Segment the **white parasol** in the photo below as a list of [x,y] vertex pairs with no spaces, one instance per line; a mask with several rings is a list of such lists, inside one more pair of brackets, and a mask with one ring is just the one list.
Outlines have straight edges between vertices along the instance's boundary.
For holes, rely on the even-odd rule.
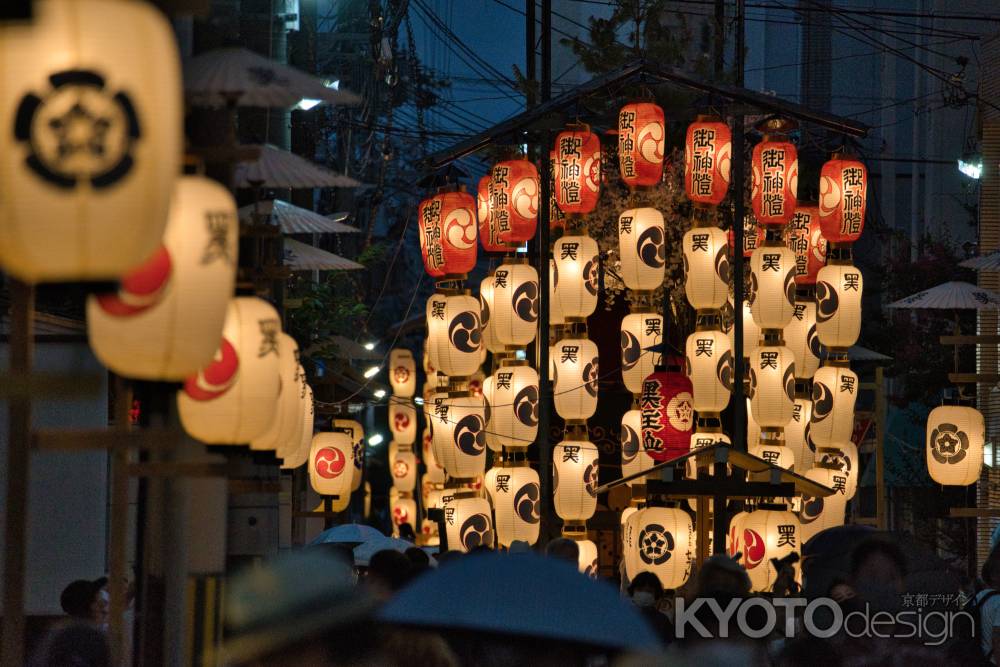
[[363,265],[329,252],[292,239],[286,238],[284,242],[284,264],[295,271],[330,270],[341,270],[348,271],[365,269]]
[[964,309],[995,309],[1000,307],[1000,295],[984,288],[961,281],[951,281],[899,300],[888,305],[888,308],[911,309],[945,309],[949,310]]
[[245,206],[239,209],[239,216],[241,220],[252,220],[256,213],[264,223],[278,225],[284,234],[360,233],[359,229],[341,222],[349,215],[345,213],[331,216],[325,216],[281,200],[269,200]]
[[996,271],[1000,270],[1000,251],[996,251],[989,254],[975,257],[965,260],[959,263],[959,267],[970,268],[979,271]]
[[239,163],[235,170],[235,187],[240,188],[287,188],[291,189],[325,187],[355,187],[361,184],[354,179],[331,171],[317,165],[293,153],[269,144],[259,146],[246,146],[250,148],[257,148],[261,151],[257,160]]

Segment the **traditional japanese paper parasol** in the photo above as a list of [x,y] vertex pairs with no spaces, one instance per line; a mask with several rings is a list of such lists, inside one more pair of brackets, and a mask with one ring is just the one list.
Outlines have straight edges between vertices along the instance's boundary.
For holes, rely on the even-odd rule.
[[266,144],[261,146],[246,146],[250,148],[258,148],[260,152],[258,159],[250,162],[242,162],[237,165],[235,172],[235,188],[279,188],[356,187],[361,184],[354,179],[331,171],[317,165],[295,154],[272,145]]
[[995,309],[1000,307],[1000,295],[987,289],[961,281],[952,281],[934,287],[891,303],[886,307],[901,309],[942,309],[946,310],[967,309]]
[[959,267],[970,268],[979,271],[996,271],[1000,270],[1000,251],[996,251],[989,254],[975,257],[965,260],[959,263]]
[[329,252],[292,239],[285,238],[284,243],[284,249],[285,255],[284,264],[295,271],[328,270],[341,270],[348,271],[365,269],[363,265]]
[[361,233],[359,229],[341,222],[349,216],[346,212],[325,216],[281,200],[269,200],[245,206],[239,209],[240,220],[253,220],[254,216],[258,216],[258,221],[279,226],[283,234]]

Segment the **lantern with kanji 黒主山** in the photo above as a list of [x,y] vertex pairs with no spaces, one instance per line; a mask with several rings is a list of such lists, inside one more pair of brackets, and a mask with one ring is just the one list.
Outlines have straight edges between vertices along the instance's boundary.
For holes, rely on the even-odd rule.
[[308,473],[311,485],[315,492],[324,496],[332,496],[333,511],[341,511],[346,508],[350,500],[353,471],[353,444],[346,433],[330,432],[320,432],[313,437],[308,463]]
[[751,255],[750,268],[750,282],[746,297],[751,306],[751,314],[756,324],[763,329],[781,329],[788,325],[794,315],[795,295],[795,254],[778,241],[768,238],[762,247],[755,249]]
[[536,166],[526,159],[500,161],[493,166],[490,173],[490,226],[496,239],[508,248],[515,248],[534,238],[537,224],[539,193],[539,177]]
[[781,506],[758,508],[749,514],[742,522],[742,564],[749,575],[752,591],[770,591],[778,573],[771,564],[771,559],[781,559],[800,549],[799,520],[793,513]]
[[575,125],[557,135],[553,168],[554,172],[554,190],[557,205],[562,212],[569,215],[590,213],[595,207],[599,197],[601,180],[601,153],[600,138],[585,125]]
[[485,175],[478,182],[476,199],[478,218],[478,233],[479,241],[484,251],[489,253],[504,252],[508,249],[499,239],[496,228],[491,224],[492,206],[490,192],[490,175]]
[[638,510],[635,523],[634,558],[635,570],[631,578],[642,572],[653,572],[665,589],[676,589],[683,585],[690,575],[696,552],[694,529],[690,514],[678,508],[662,507],[649,507]]
[[418,230],[422,255],[426,272],[433,278],[444,278],[450,276],[464,276],[475,266],[477,254],[477,238],[476,203],[472,196],[462,190],[439,193],[422,201],[418,208]]
[[298,345],[291,336],[281,332],[279,339],[279,370],[280,382],[279,395],[274,417],[266,430],[249,443],[252,450],[272,450],[276,452],[291,442],[298,442],[298,431],[301,427],[301,395],[305,378],[300,374],[301,368],[299,362]]
[[697,205],[718,206],[726,196],[730,178],[732,146],[731,133],[729,126],[717,118],[699,115],[695,121],[688,126],[685,147],[685,190],[689,199]]
[[694,425],[693,390],[691,381],[683,372],[677,371],[657,370],[644,380],[640,403],[643,449],[648,456],[657,461],[665,461],[688,453],[691,433]]
[[863,163],[856,159],[835,155],[834,158],[825,163],[821,170],[818,214],[823,237],[831,244],[843,244],[852,243],[859,238],[863,230],[866,208],[867,186],[867,170]]
[[492,437],[501,446],[511,448],[526,448],[534,442],[537,435],[539,398],[538,389],[539,380],[538,373],[523,360],[511,359],[503,359],[492,377],[491,425]]
[[793,314],[790,323],[783,328],[783,337],[785,344],[793,353],[795,361],[795,377],[800,380],[806,380],[812,378],[819,366],[821,353],[821,347],[816,328],[816,305],[814,300],[801,300],[797,299],[794,305]]
[[641,394],[643,381],[660,365],[662,356],[660,352],[650,351],[650,347],[659,345],[662,340],[663,319],[661,314],[655,313],[634,312],[627,315],[622,319],[620,339],[622,379],[628,391],[634,394]]
[[817,206],[799,206],[784,231],[784,237],[786,246],[795,253],[796,269],[795,281],[797,285],[804,286],[815,285],[818,271],[825,265],[827,252],[827,241],[822,234],[819,219],[819,212]]
[[847,365],[846,359],[841,358],[831,361],[815,372],[812,384],[812,412],[810,424],[810,436],[813,443],[818,446],[832,446],[850,440],[854,429],[855,406],[859,384],[858,376]]
[[417,427],[416,410],[411,400],[394,398],[390,402],[388,410],[388,418],[393,440],[398,444],[411,445],[416,441]]
[[814,463],[814,450],[809,438],[810,424],[812,412],[812,400],[807,397],[796,397],[793,406],[792,418],[784,428],[784,445],[792,451],[795,461],[796,471],[801,472],[810,468]]
[[451,495],[445,495],[443,501],[448,549],[463,552],[470,552],[482,546],[493,548],[495,538],[489,502],[484,498],[478,497],[475,491],[467,489],[459,489]]
[[484,473],[486,460],[485,454],[486,446],[485,434],[486,424],[485,404],[483,398],[468,395],[446,397],[435,407],[437,419],[434,423],[433,437],[438,444],[435,453],[439,458],[440,463],[450,477],[465,479],[474,478]]
[[685,349],[687,373],[692,385],[693,407],[699,413],[721,413],[728,405],[733,384],[733,359],[728,337],[720,331],[706,325],[700,327],[687,338]]
[[539,283],[536,269],[525,263],[503,263],[493,273],[493,309],[491,315],[491,320],[496,338],[500,345],[522,347],[531,343],[536,335],[539,310]]
[[727,234],[719,228],[712,226],[699,226],[688,230],[682,240],[685,277],[685,293],[689,302],[696,310],[719,309],[723,307],[728,297],[731,274]]
[[134,269],[156,252],[162,238],[183,150],[183,105],[180,60],[172,27],[160,12],[144,3],[79,0],[72,2],[35,2],[33,20],[0,24],[0,62],[7,63],[0,76],[0,166],[3,196],[0,230],[0,268],[25,282],[113,280]]
[[518,540],[533,544],[538,540],[540,524],[540,506],[541,502],[539,474],[525,464],[515,467],[506,466],[491,469],[492,474],[488,487],[494,510],[497,541],[500,546],[507,548],[513,541]]
[[[652,467],[655,463],[653,459],[643,453],[642,437],[642,412],[638,409],[631,409],[624,413],[621,420],[620,440],[621,450],[621,468],[623,477],[640,473]],[[642,479],[628,481],[629,486],[638,483],[645,483]]]
[[625,210],[619,217],[618,227],[620,265],[619,274],[623,282],[628,289],[639,291],[651,291],[656,289],[662,284],[665,271],[664,218],[656,208],[645,207]]
[[599,381],[598,349],[595,343],[585,338],[562,338],[555,346],[552,362],[553,370],[553,399],[556,412],[565,420],[586,420],[596,412]]
[[979,479],[984,459],[985,427],[984,417],[980,411],[970,406],[948,406],[936,407],[928,416],[926,442],[926,462],[931,478],[939,484],[965,486],[975,483]]
[[409,349],[395,348],[390,351],[389,364],[389,378],[394,396],[402,398],[412,398],[416,390],[416,364],[412,353]]
[[800,541],[804,544],[816,534],[827,529],[843,525],[845,521],[845,511],[847,502],[845,480],[837,466],[830,463],[819,463],[804,472],[804,476],[810,480],[834,490],[833,494],[826,496],[813,496],[804,494],[801,499],[798,515],[800,524]]
[[666,128],[663,109],[654,103],[648,102],[628,103],[620,109],[618,120],[618,155],[621,178],[626,185],[631,188],[652,186],[661,181],[664,158]]
[[859,473],[859,459],[857,446],[849,440],[844,442],[837,443],[831,446],[817,446],[815,456],[815,466],[821,463],[833,465],[838,469],[839,473],[835,478],[836,483],[834,487],[837,491],[843,489],[847,500],[852,499],[856,493]]
[[560,238],[553,245],[552,257],[555,263],[554,267],[552,287],[553,299],[558,310],[564,318],[578,320],[589,317],[596,310],[600,266],[598,245],[594,239],[585,235],[568,235]]
[[280,318],[272,306],[263,300],[252,297],[237,297],[230,301],[218,349],[212,361],[195,374],[187,378],[176,397],[181,425],[194,438],[208,444],[244,444],[263,434],[270,426],[275,414],[280,390],[279,336],[281,332]]
[[417,459],[413,452],[409,450],[400,450],[396,455],[391,464],[391,468],[392,480],[394,488],[401,492],[413,492],[416,486],[417,464]]
[[861,321],[861,305],[863,290],[863,278],[860,270],[848,261],[847,263],[829,263],[818,272],[816,290],[816,328],[820,343],[825,347],[845,350],[856,343],[860,333]]
[[585,521],[592,517],[596,509],[599,466],[597,446],[586,440],[564,440],[553,447],[553,487],[554,507],[557,515],[565,521]]
[[90,346],[99,360],[120,376],[150,380],[182,380],[210,362],[216,350],[235,282],[238,228],[235,202],[229,192],[213,181],[200,177],[181,177],[176,182],[162,244],[146,261],[134,267],[121,278],[118,292],[90,296],[87,300],[87,327]]
[[332,420],[332,431],[346,433],[350,438],[352,443],[354,456],[354,466],[351,490],[355,491],[360,488],[365,464],[365,436],[363,428],[360,423],[355,420],[336,418]]
[[796,146],[789,141],[765,135],[762,141],[754,147],[752,159],[752,211],[758,223],[765,225],[784,225],[792,219],[797,206],[798,163]]
[[482,341],[481,326],[481,304],[478,299],[467,294],[454,294],[434,293],[428,301],[426,313],[428,332],[428,351],[436,368],[447,376],[467,378],[474,374],[480,365]]
[[749,383],[748,394],[750,399],[752,415],[756,423],[763,429],[783,428],[792,418],[795,395],[794,356],[788,348],[770,341],[766,342],[755,349],[749,359],[748,367]]

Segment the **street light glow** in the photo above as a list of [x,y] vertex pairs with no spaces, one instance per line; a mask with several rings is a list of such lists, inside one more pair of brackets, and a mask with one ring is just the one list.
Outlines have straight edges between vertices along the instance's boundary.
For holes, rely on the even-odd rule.
[[983,166],[981,159],[977,161],[973,159],[967,161],[964,159],[958,159],[958,168],[961,173],[970,178],[977,180],[981,178]]
[[322,103],[322,100],[311,98],[303,98],[296,104],[295,109],[308,111]]
[[369,379],[373,377],[379,373],[382,367],[378,366],[370,366],[364,373],[364,377]]
[[380,399],[384,398],[386,395],[386,391],[383,389],[379,389],[374,392],[374,394],[375,398]]
[[363,347],[368,351],[373,351],[375,347],[375,343],[373,342],[368,342],[363,345]]
[[368,438],[368,444],[371,446],[376,446],[382,443],[384,439],[382,435],[377,433],[372,435],[372,436]]

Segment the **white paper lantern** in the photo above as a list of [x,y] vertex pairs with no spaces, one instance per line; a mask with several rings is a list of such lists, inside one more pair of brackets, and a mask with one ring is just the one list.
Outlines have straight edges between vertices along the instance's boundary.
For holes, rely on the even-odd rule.
[[439,465],[443,466],[443,457],[446,447],[451,445],[446,427],[448,418],[448,409],[444,403],[448,396],[447,392],[440,391],[430,394],[425,400],[424,408],[426,416],[426,423],[431,435],[431,443],[432,451]]
[[[803,545],[816,534],[821,531],[826,529],[844,525],[847,498],[843,488],[830,496],[816,497],[803,495],[801,501],[801,507],[798,513],[800,525],[800,540]],[[804,472],[804,476],[813,481],[830,488],[843,487],[845,481],[839,471],[831,468],[813,467]]]
[[333,431],[345,432],[350,438],[352,443],[354,456],[354,467],[351,488],[352,492],[360,488],[363,475],[366,455],[364,430],[360,423],[354,420],[336,418],[332,420]]
[[[289,430],[287,434],[279,438],[275,448],[275,456],[285,462],[300,457],[299,465],[304,464],[308,457],[308,450],[311,445],[312,432],[310,430],[308,441],[303,437],[304,423],[304,414],[307,408],[306,401],[307,397],[311,396],[311,391],[306,382],[306,374],[300,363],[296,365],[296,402],[294,411],[291,415],[286,417]],[[282,386],[282,396],[284,392],[284,380]],[[300,455],[299,449],[304,450]]]
[[795,375],[797,379],[803,380],[812,378],[819,366],[821,352],[821,348],[816,328],[816,305],[813,300],[807,301],[796,301],[792,318],[787,326],[783,330],[783,337],[785,344],[793,353],[795,361]]
[[[743,355],[745,359],[753,355],[754,350],[760,343],[761,333],[761,329],[754,321],[752,317],[749,303],[744,300],[742,309],[743,313],[742,317],[743,329]],[[731,349],[735,351],[735,328],[733,319],[722,318],[722,329],[729,339]],[[732,310],[732,302],[727,302],[731,314]]]
[[398,452],[392,462],[391,470],[393,486],[400,492],[413,492],[416,486],[417,466],[417,460],[412,451],[407,450]]
[[313,391],[309,385],[305,385],[305,394],[302,400],[302,424],[299,431],[300,441],[289,456],[284,458],[281,469],[286,470],[293,470],[307,463],[311,449],[314,427],[314,413]]
[[775,345],[763,345],[753,350],[748,369],[750,381],[748,393],[754,420],[762,427],[784,427],[791,419],[793,410],[795,385],[794,370],[794,356],[787,347]]
[[493,317],[495,297],[494,283],[495,279],[494,273],[490,273],[481,281],[479,294],[480,306],[480,314],[483,346],[488,352],[495,353],[503,350],[504,346],[498,339],[496,335],[496,323]]
[[438,523],[425,517],[428,509],[439,509],[443,506],[441,500],[444,492],[440,489],[425,486],[426,490],[423,499],[423,504],[424,512],[421,521],[421,532],[427,546],[437,546],[440,542],[439,530]]
[[394,396],[402,398],[412,398],[416,391],[416,364],[412,353],[409,349],[395,348],[390,351],[389,362],[389,378]]
[[553,243],[552,258],[555,262],[552,277],[553,302],[564,318],[587,318],[596,310],[599,281],[599,249],[596,241],[589,236],[569,235],[560,238]]
[[492,377],[494,383],[492,408],[491,412],[493,436],[502,446],[522,448],[530,446],[536,439],[538,428],[539,391],[538,386],[539,380],[537,372],[524,361],[504,360]]
[[597,446],[587,440],[565,440],[553,447],[553,485],[554,505],[557,515],[566,521],[584,521],[592,517],[596,509],[599,467]]
[[635,544],[635,571],[630,579],[642,572],[651,572],[656,575],[664,589],[677,589],[685,583],[690,575],[696,552],[693,525],[690,515],[678,508],[648,507],[637,512]]
[[273,307],[261,299],[250,297],[237,297],[230,302],[221,340],[213,361],[185,381],[183,389],[177,393],[179,416],[185,431],[194,438],[208,444],[241,444],[249,442],[268,430],[275,415],[280,385],[279,370],[279,335],[281,331],[280,319]]
[[859,382],[857,376],[849,367],[825,366],[816,371],[812,385],[812,398],[813,406],[810,424],[810,437],[817,446],[831,446],[838,443],[850,440],[853,432],[855,407]]
[[287,451],[287,447],[292,444],[298,445],[300,440],[303,386],[304,378],[300,374],[301,367],[298,361],[298,345],[291,336],[281,332],[279,336],[279,395],[274,417],[268,429],[249,443],[252,450],[266,450]]
[[771,563],[772,558],[780,559],[800,549],[799,520],[791,511],[764,509],[758,509],[748,515],[742,523],[742,562],[750,578],[752,591],[769,591],[774,583],[777,573]]
[[[692,451],[720,444],[731,444],[730,438],[722,432],[701,432],[697,431],[691,435],[690,446],[690,450]],[[685,473],[688,478],[696,478],[698,462],[693,456],[686,461],[685,469]],[[689,503],[693,510],[696,505],[695,499],[690,499]]]
[[538,473],[528,466],[493,468],[491,472],[495,471],[487,486],[490,493],[495,515],[495,526],[498,544],[506,548],[516,539],[532,544],[538,541],[540,524],[540,485]]
[[728,235],[718,227],[696,227],[686,232],[683,239],[683,253],[685,272],[685,293],[690,304],[696,309],[721,309],[727,301],[731,279],[731,270],[729,260]]
[[592,541],[588,539],[577,539],[576,542],[578,549],[578,568],[581,573],[593,579],[597,578],[599,572],[598,549],[596,544]]
[[[656,463],[650,456],[645,455],[642,441],[641,410],[633,409],[625,412],[622,417],[620,435],[622,477],[628,476],[648,470]],[[629,486],[645,483],[643,478],[627,482]]]
[[626,577],[630,582],[638,572],[638,541],[640,514],[641,510],[634,507],[629,507],[622,511],[622,552]]
[[596,412],[599,380],[598,351],[595,343],[585,338],[564,338],[555,345],[553,360],[553,400],[556,411],[564,420],[586,420]]
[[[436,456],[432,441],[431,430],[429,426],[425,430],[422,439],[422,449],[423,461],[426,469],[423,478],[424,483],[443,484],[446,479],[444,468],[440,464]],[[428,413],[427,418],[428,425],[432,416]]]
[[817,317],[817,333],[822,344],[829,348],[848,348],[856,343],[860,333],[861,319],[861,303],[863,291],[863,278],[860,270],[851,264],[829,264],[818,271],[816,287]]
[[400,537],[400,529],[402,525],[407,524],[415,530],[419,516],[415,500],[407,496],[398,496],[391,501],[392,532],[394,537]]
[[484,401],[486,418],[487,418],[486,424],[485,439],[488,449],[499,453],[502,449],[502,444],[496,426],[496,420],[497,412],[493,407],[496,403],[495,394],[496,380],[495,374],[489,376],[484,379],[482,387],[482,397]]
[[655,208],[628,209],[620,215],[618,221],[620,264],[620,278],[630,290],[650,291],[657,289],[663,283],[665,268],[665,245],[664,222],[662,214]]
[[468,377],[474,374],[481,362],[482,337],[481,333],[480,312],[481,304],[476,298],[465,294],[434,294],[428,302],[427,318],[428,334],[428,350],[431,354],[431,361],[437,370],[451,377]]
[[446,397],[437,408],[437,419],[434,424],[434,436],[438,445],[436,453],[440,463],[450,477],[464,479],[476,477],[484,473],[486,460],[485,453],[486,448],[485,433],[486,424],[485,413],[485,403],[481,397],[466,396]]
[[[565,324],[565,317],[555,296],[555,291],[554,287],[556,280],[556,263],[554,259],[550,257],[549,262],[549,327],[555,327]],[[554,340],[550,336],[550,343]]]
[[975,483],[979,479],[984,459],[985,423],[982,413],[975,408],[963,406],[938,406],[928,416],[926,435],[926,462],[931,478],[939,484],[965,486]]
[[161,246],[141,264],[133,267],[122,279],[118,292],[87,297],[87,324],[90,345],[100,362],[121,376],[151,380],[181,380],[211,362],[218,345],[235,281],[238,227],[235,204],[229,192],[211,180],[199,177],[178,178],[171,202],[170,213]]
[[751,277],[745,300],[751,304],[751,312],[754,322],[763,329],[781,329],[788,325],[794,314],[796,264],[794,252],[783,245],[778,246],[766,245],[755,249],[751,255]]
[[502,345],[523,347],[531,343],[536,336],[539,305],[538,274],[534,267],[523,263],[512,264],[504,262],[494,273],[494,298],[492,318],[497,339]]
[[807,398],[797,397],[794,402],[792,417],[784,429],[785,446],[791,450],[794,456],[796,471],[801,472],[810,469],[814,463],[814,451],[809,442],[810,422],[812,411],[812,401]]
[[733,515],[730,520],[726,543],[727,554],[734,559],[739,553],[742,559],[743,541],[743,523],[749,515],[749,512],[741,511]]
[[332,511],[338,512],[345,510],[350,501],[353,472],[353,444],[347,433],[320,432],[313,437],[309,459],[308,472],[311,485],[316,493],[326,496],[336,496],[332,501]]
[[105,0],[78,0],[74,2],[35,1],[33,20],[3,23],[0,32],[0,126],[0,178],[4,201],[0,213],[0,267],[26,282],[115,279],[147,259],[160,244],[183,148],[181,71],[176,41],[170,24],[158,10],[148,4]]
[[428,382],[433,382],[432,378],[436,378],[439,367],[438,351],[447,344],[447,323],[445,313],[447,303],[445,294],[435,293],[428,298],[425,308],[425,315],[427,330],[427,336],[424,343],[424,369],[427,374]]
[[687,373],[692,383],[693,407],[698,412],[720,413],[728,406],[732,390],[733,370],[733,359],[728,337],[720,331],[708,330],[698,330],[688,336],[686,346]]
[[[795,469],[795,452],[781,442],[772,442],[759,440],[748,448],[748,453],[764,460],[771,464],[788,470]],[[760,473],[759,478],[765,480],[771,478],[769,473]]]
[[655,313],[630,313],[623,318],[621,328],[621,364],[623,381],[628,391],[634,394],[641,393],[643,380],[654,371],[655,367],[661,363],[662,353],[648,351],[649,348],[662,342],[663,321],[662,315]]
[[417,429],[417,415],[415,407],[410,400],[393,398],[389,403],[388,410],[389,425],[393,440],[398,444],[405,445],[411,445],[416,441]]
[[752,409],[751,400],[747,397],[746,402],[747,428],[746,431],[747,440],[747,444],[755,442],[759,439],[761,430],[760,424],[755,420]]
[[[834,488],[839,491],[843,489],[846,499],[851,500],[856,493],[860,471],[859,466],[859,459],[857,446],[852,441],[846,441],[827,446],[818,446],[815,455],[815,463],[835,466],[840,475],[836,476],[837,484]],[[840,474],[844,478],[841,483]]]
[[448,546],[450,550],[469,552],[481,546],[494,547],[494,534],[489,503],[486,499],[474,496],[470,491],[458,491],[450,496],[446,494],[443,499]]

